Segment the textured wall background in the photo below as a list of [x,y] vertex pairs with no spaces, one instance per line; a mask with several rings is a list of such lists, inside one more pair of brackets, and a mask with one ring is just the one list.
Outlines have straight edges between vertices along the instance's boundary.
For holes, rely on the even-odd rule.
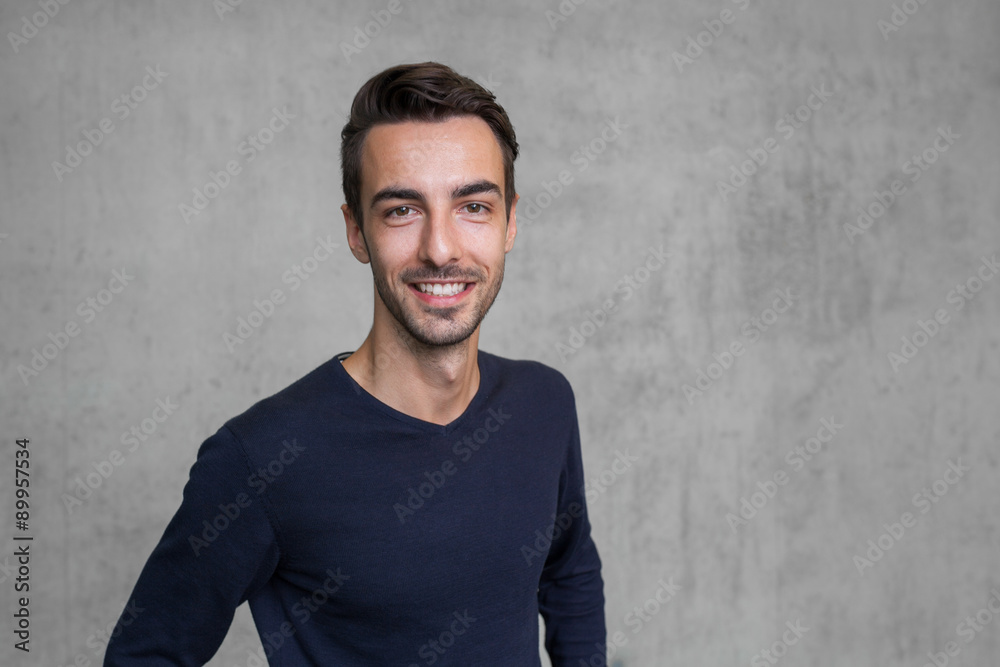
[[[606,568],[608,631],[622,633],[615,659],[625,666],[770,664],[760,650],[781,651],[787,621],[808,628],[780,660],[787,665],[923,665],[937,652],[952,665],[991,665],[1000,651],[1000,580],[997,506],[1000,366],[1000,280],[984,261],[1000,251],[998,125],[1000,4],[990,1],[691,2],[470,3],[405,0],[367,45],[356,35],[387,2],[255,1],[68,2],[47,18],[36,0],[13,0],[0,5],[2,98],[0,105],[0,280],[3,453],[0,492],[2,664],[45,666],[100,661],[103,629],[114,621],[173,511],[200,443],[230,417],[364,339],[371,321],[371,273],[348,253],[340,211],[339,132],[355,89],[373,73],[398,62],[441,60],[492,88],[512,116],[523,151],[517,166],[520,229],[501,296],[484,325],[481,348],[509,357],[538,359],[566,373],[576,390],[595,534]],[[13,649],[14,439],[31,439],[31,654]],[[248,651],[260,646],[245,606],[212,665],[247,665]],[[231,352],[222,337],[277,287],[288,300]],[[295,291],[281,277],[329,235],[340,247]],[[230,159],[242,170],[195,216],[180,212]],[[119,439],[168,399],[179,407],[131,453]],[[66,499],[117,448],[125,458],[80,505]],[[276,108],[291,119],[251,161],[240,143],[267,126]],[[682,587],[664,606],[647,602],[669,578]],[[89,140],[101,140],[74,168],[66,148]],[[134,276],[119,294],[103,293],[116,270]],[[45,346],[72,322],[80,328],[62,349]],[[584,322],[610,298],[615,304],[599,329]],[[671,258],[658,270],[641,268],[660,246]],[[36,376],[28,372],[35,352],[53,357]],[[629,468],[614,463],[619,451],[636,459]],[[769,311],[785,289],[792,305]],[[854,230],[861,206],[874,216]],[[146,67],[167,73],[157,84]]]

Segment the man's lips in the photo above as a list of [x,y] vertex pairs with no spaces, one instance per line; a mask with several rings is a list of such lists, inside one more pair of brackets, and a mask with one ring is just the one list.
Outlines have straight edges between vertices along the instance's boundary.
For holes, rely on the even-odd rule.
[[434,295],[421,291],[418,286],[420,284],[440,284],[442,285],[460,283],[465,281],[452,281],[448,282],[434,281],[419,281],[415,283],[408,283],[409,289],[420,299],[426,303],[438,306],[448,306],[462,301],[474,288],[477,283],[471,282],[465,282],[465,289],[453,295]]

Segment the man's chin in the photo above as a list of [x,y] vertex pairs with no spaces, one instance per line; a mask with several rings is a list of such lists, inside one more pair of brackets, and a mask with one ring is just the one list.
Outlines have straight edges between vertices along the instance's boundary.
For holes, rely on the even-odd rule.
[[433,326],[431,327],[406,327],[409,333],[415,340],[424,345],[430,347],[446,347],[458,345],[468,340],[475,331],[475,327],[470,328],[466,327],[457,330],[453,329],[443,330]]

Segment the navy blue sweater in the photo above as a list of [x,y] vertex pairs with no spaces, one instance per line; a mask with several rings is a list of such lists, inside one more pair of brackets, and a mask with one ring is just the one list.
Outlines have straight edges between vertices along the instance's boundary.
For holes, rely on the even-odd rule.
[[[479,350],[479,390],[462,416],[444,426],[413,418],[382,403],[357,384],[340,363],[349,353],[339,354],[298,381],[227,422],[201,445],[178,509],[144,567],[104,660],[105,667],[140,665],[202,665],[214,655],[226,635],[237,606],[247,600],[262,642],[261,656],[272,666],[452,665],[529,667],[539,665],[538,612],[546,619],[546,648],[555,667],[602,663],[605,633],[603,581],[586,511],[578,423],[573,392],[563,374],[538,362],[509,360]],[[262,659],[247,656],[247,667],[264,664]]]

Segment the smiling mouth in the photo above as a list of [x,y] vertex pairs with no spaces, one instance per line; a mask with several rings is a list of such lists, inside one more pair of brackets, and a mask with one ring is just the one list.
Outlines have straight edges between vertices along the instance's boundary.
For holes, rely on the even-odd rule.
[[423,301],[432,303],[451,302],[459,301],[474,288],[475,282],[418,282],[409,284],[410,289]]
[[434,296],[454,296],[464,291],[471,283],[461,282],[447,283],[425,282],[411,283],[411,285],[422,293]]

